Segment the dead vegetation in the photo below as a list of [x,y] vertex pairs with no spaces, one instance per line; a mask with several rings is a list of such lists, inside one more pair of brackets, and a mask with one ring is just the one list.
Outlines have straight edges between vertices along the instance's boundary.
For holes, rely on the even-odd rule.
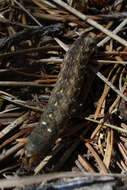
[[22,165],[22,154],[24,146],[32,130],[37,124],[43,111],[47,104],[51,91],[55,84],[65,53],[78,36],[84,32],[97,39],[97,50],[95,54],[91,59],[89,64],[94,63],[99,63],[98,69],[91,67],[89,80],[91,80],[91,75],[95,77],[86,102],[83,102],[80,112],[75,116],[70,123],[70,128],[67,129],[61,138],[57,140],[52,152],[33,170],[34,174],[61,171],[81,171],[91,173],[99,173],[103,174],[122,173],[127,171],[127,127],[126,123],[127,117],[126,77],[127,51],[127,30],[126,26],[127,22],[126,14],[127,8],[127,4],[126,0],[120,1],[115,0],[107,1],[95,0],[83,1],[68,0],[68,4],[60,0],[45,1],[41,0],[8,0],[6,1],[0,1],[0,84],[1,88],[0,93],[0,168],[1,179],[9,175],[26,175],[27,173]]

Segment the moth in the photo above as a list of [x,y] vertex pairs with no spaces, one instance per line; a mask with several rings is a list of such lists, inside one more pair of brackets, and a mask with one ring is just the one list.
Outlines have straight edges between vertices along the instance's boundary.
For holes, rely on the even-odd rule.
[[48,105],[45,109],[42,115],[38,125],[32,132],[29,138],[25,148],[25,157],[28,163],[32,165],[34,161],[39,159],[41,157],[46,156],[46,155],[52,147],[59,136],[63,133],[67,126],[67,122],[73,115],[77,109],[76,104],[77,99],[81,92],[82,87],[85,83],[84,76],[87,70],[89,60],[91,56],[95,50],[96,46],[96,40],[93,38],[83,33],[72,45],[66,54],[62,64],[61,70],[58,76],[58,79],[49,99]]

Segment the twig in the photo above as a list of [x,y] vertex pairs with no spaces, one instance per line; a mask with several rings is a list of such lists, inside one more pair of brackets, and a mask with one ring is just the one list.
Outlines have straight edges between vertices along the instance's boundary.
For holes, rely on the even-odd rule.
[[[107,123],[103,123],[103,126],[109,127],[118,131],[122,132],[127,133],[127,130],[113,125]],[[96,123],[101,124],[101,122],[97,120],[89,118],[90,117],[85,117],[85,121],[86,120]]]
[[97,63],[104,64],[116,64],[127,65],[127,61],[121,61],[107,60],[97,60]]
[[96,173],[94,169],[90,164],[82,155],[78,155],[78,160],[82,166],[85,170],[91,173]]
[[127,97],[118,90],[113,84],[109,82],[107,78],[106,78],[98,71],[94,68],[90,66],[90,69],[95,73],[96,73],[97,76],[104,82],[113,90],[122,98],[127,102]]
[[[117,34],[127,23],[127,19],[123,20],[125,21],[122,21],[121,25],[120,23],[119,26],[115,28],[112,32],[113,34]],[[98,43],[98,47],[101,47],[102,46],[110,40],[111,38],[109,36],[105,38],[100,42]]]
[[34,20],[37,25],[42,26],[32,14],[27,10],[18,2],[16,1],[18,0],[12,0],[25,12]]
[[[38,21],[31,13],[27,10],[18,2],[16,1],[18,0],[13,0],[16,4],[30,16],[39,26],[41,26],[43,25],[39,22]],[[60,40],[58,41],[55,40],[58,38],[54,38],[55,41],[60,45],[59,41],[60,43]],[[49,2],[49,4],[50,4],[50,3]]]
[[24,88],[24,86],[39,87],[54,87],[54,84],[40,84],[35,81],[36,82],[24,82],[10,81],[12,82],[8,81],[0,81],[0,86],[10,86],[8,87],[12,86],[10,87],[16,87],[14,86],[19,87],[23,86]]
[[38,107],[26,104],[26,102],[24,101],[22,101],[18,99],[9,97],[4,95],[0,95],[0,99],[1,98],[8,101],[14,103],[12,104],[16,104],[23,107],[30,109],[34,111],[43,112],[43,109]]
[[29,129],[25,128],[19,131],[19,132],[12,136],[10,138],[6,140],[1,144],[0,145],[0,150],[7,145],[19,137],[25,134],[27,134],[28,130]]
[[2,154],[0,154],[0,161],[4,160],[5,159],[16,152],[21,149],[24,145],[23,143],[19,143],[15,145],[4,153]]
[[0,138],[2,138],[3,137],[15,128],[19,125],[25,120],[27,119],[28,115],[28,113],[26,113],[20,117],[13,122],[0,132]]
[[17,187],[25,185],[30,185],[44,182],[49,181],[55,179],[57,179],[67,177],[92,177],[90,176],[95,177],[105,177],[103,176],[112,177],[119,177],[126,178],[127,176],[126,174],[122,173],[123,174],[118,173],[114,174],[100,174],[94,173],[96,174],[91,173],[75,172],[57,172],[59,173],[54,173],[41,175],[37,176],[23,177],[11,177],[10,179],[6,179],[0,180],[0,188],[5,189],[3,188],[8,188]]
[[99,155],[94,149],[91,144],[87,143],[85,143],[85,145],[92,154],[99,166],[100,167],[99,170],[101,173],[106,174],[109,172],[105,165],[101,159]]
[[[117,41],[121,44],[125,46],[127,46],[127,41],[118,36],[119,35],[114,34],[109,30],[105,28],[101,25],[99,24],[95,21],[89,18],[88,17],[77,10],[73,8],[67,4],[60,0],[52,0],[52,1],[61,6],[65,9],[67,10],[76,16],[85,21],[88,23],[101,31],[112,38]],[[43,0],[39,0],[41,1]]]
[[123,55],[127,55],[127,52],[123,51],[107,51],[103,52],[97,52],[97,55],[103,55],[101,56],[106,55],[119,55],[119,56]]
[[34,52],[45,51],[43,52],[54,50],[61,50],[61,49],[58,45],[56,46],[49,46],[51,47],[47,46],[43,47],[32,48],[20,50],[18,50],[11,52],[0,53],[0,58],[6,57],[10,57],[19,55],[23,55],[24,53],[24,55],[28,53]]

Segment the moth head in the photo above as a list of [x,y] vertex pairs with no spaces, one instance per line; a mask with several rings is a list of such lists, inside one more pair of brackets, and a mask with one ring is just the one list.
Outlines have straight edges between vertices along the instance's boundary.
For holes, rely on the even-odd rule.
[[29,168],[36,166],[47,154],[52,144],[51,137],[50,139],[48,135],[43,135],[44,133],[41,134],[34,131],[33,131],[29,138],[27,143],[25,147],[24,155],[24,159],[23,161],[25,166]]

